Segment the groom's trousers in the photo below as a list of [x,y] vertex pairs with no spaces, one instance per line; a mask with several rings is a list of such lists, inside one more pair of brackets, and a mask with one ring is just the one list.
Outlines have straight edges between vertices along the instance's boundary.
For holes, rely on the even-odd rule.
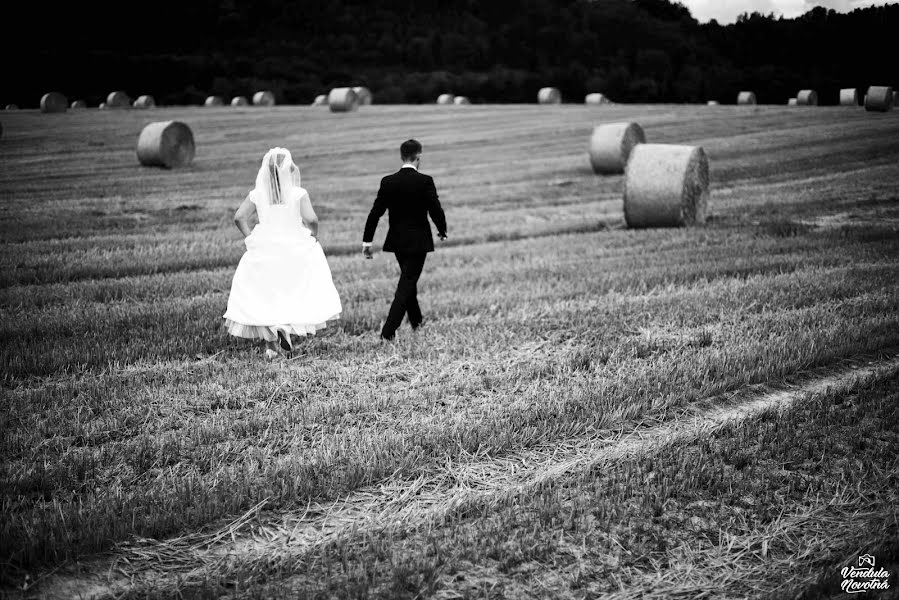
[[381,333],[382,338],[389,339],[393,338],[405,315],[407,315],[411,326],[416,329],[421,323],[423,318],[417,298],[417,282],[422,272],[426,257],[426,253],[404,253],[396,252],[395,255],[400,267],[401,271],[394,298],[389,311],[388,316]]

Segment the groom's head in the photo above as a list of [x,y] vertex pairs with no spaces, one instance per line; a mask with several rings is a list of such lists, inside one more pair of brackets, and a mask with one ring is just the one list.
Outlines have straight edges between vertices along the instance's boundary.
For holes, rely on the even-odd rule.
[[402,161],[407,164],[417,164],[420,158],[422,151],[422,144],[413,138],[402,143],[400,150]]

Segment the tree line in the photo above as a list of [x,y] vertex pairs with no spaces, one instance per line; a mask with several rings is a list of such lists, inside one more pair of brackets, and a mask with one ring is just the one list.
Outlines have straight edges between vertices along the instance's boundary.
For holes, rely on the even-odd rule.
[[540,86],[557,86],[567,101],[582,102],[585,93],[599,91],[618,102],[734,102],[740,89],[754,90],[760,103],[784,103],[801,88],[816,88],[823,104],[837,103],[839,88],[898,84],[895,33],[899,28],[899,4],[858,9],[846,14],[818,7],[797,18],[787,19],[756,13],[742,15],[735,24],[698,23],[683,5],[667,0],[343,0],[157,0],[151,5],[99,2],[62,4],[51,11],[39,3],[17,3],[12,9],[19,34],[39,41],[25,46],[13,42],[17,36],[4,37],[8,66],[0,102],[34,107],[45,91],[56,90],[96,105],[112,90],[154,95],[159,104],[198,104],[211,94],[230,97],[270,88],[280,103],[304,104],[336,85],[364,85],[373,90],[377,103],[431,103],[442,92],[467,95],[475,102],[534,102]]

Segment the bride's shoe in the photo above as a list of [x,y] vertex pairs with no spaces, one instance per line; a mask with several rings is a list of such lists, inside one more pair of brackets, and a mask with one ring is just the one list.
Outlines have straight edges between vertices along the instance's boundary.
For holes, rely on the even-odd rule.
[[292,354],[294,349],[289,336],[284,331],[279,329],[277,333],[280,346],[283,350],[287,352]]
[[272,361],[276,360],[280,357],[280,353],[270,348],[265,348],[265,357],[268,361]]

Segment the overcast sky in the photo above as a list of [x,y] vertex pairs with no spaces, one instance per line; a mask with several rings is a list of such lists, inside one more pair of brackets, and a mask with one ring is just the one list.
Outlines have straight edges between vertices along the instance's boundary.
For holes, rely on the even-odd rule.
[[737,16],[742,13],[755,11],[765,14],[772,13],[790,18],[800,15],[818,5],[844,12],[854,9],[879,4],[888,4],[898,0],[722,0],[679,0],[682,4],[686,5],[694,16],[702,23],[714,18],[721,23],[730,23],[735,21]]

